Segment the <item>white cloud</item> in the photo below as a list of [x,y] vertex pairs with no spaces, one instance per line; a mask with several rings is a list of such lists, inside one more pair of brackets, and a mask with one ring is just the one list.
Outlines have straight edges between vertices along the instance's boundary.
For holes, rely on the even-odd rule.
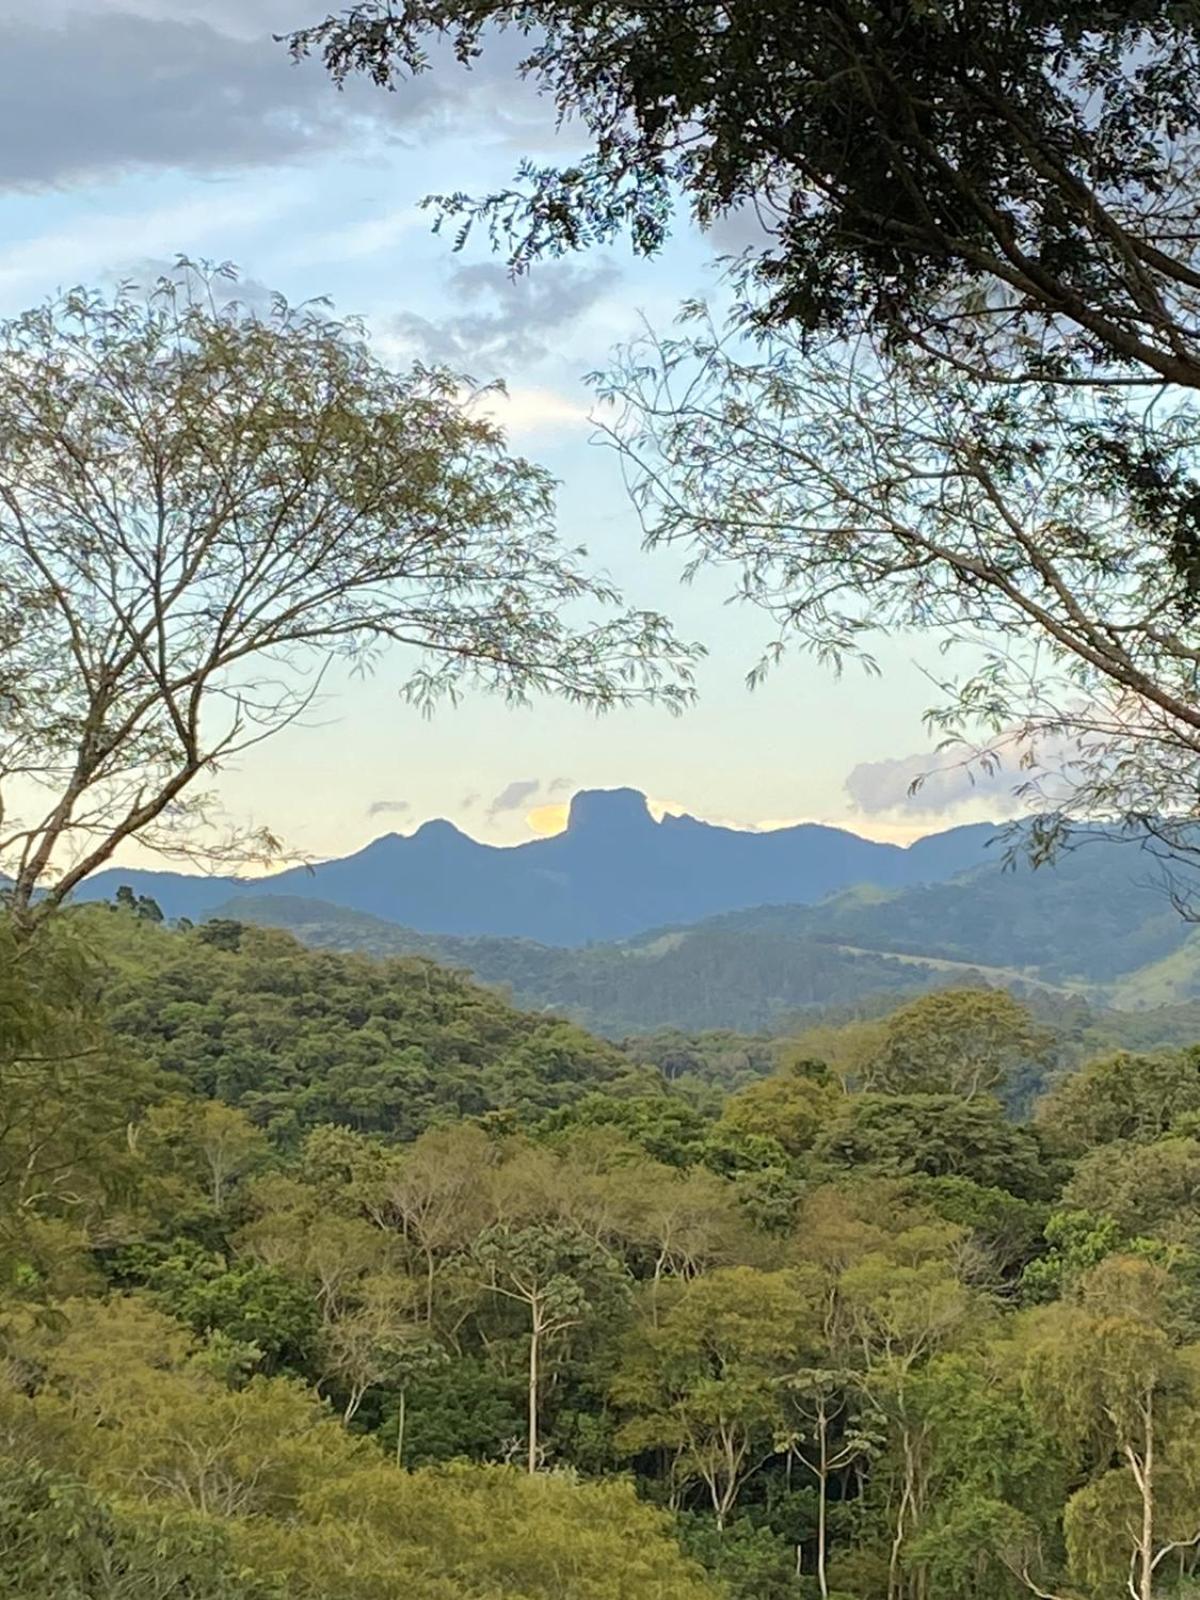
[[512,437],[542,435],[580,428],[588,425],[589,415],[587,408],[578,404],[565,395],[551,389],[534,387],[515,387],[504,393],[492,393],[480,402],[481,409]]
[[291,209],[295,198],[285,186],[257,193],[216,191],[199,198],[148,210],[144,208],[83,215],[70,225],[41,234],[0,250],[0,300],[11,307],[28,297],[93,278],[101,272],[111,275],[139,268],[148,259],[172,258],[176,252],[219,253],[219,242],[231,229],[268,223]]
[[319,233],[302,242],[289,254],[293,264],[328,263],[336,264],[365,259],[392,248],[416,228],[429,232],[429,215],[417,206],[409,206],[389,211],[380,216],[346,228]]

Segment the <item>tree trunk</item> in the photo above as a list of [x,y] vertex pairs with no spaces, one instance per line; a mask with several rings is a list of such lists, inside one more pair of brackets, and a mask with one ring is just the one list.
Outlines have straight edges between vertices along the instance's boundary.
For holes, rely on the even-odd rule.
[[399,1398],[395,1462],[398,1468],[402,1467],[403,1461],[403,1453],[406,1419],[406,1387],[401,1387]]
[[1154,1458],[1153,1401],[1151,1394],[1147,1394],[1143,1411],[1144,1425],[1144,1450],[1139,1478],[1142,1504],[1142,1523],[1139,1544],[1139,1600],[1152,1600],[1154,1577]]
[[539,1346],[541,1331],[540,1307],[535,1302],[532,1307],[528,1389],[528,1473],[535,1474],[538,1466],[538,1412]]
[[901,1554],[908,1530],[908,1513],[915,1508],[915,1492],[916,1466],[912,1436],[906,1426],[903,1431],[904,1474],[902,1491],[897,1509],[889,1563],[888,1588],[888,1600],[899,1600],[902,1593],[900,1578],[900,1564]]
[[826,1570],[828,1453],[828,1421],[823,1403],[818,1410],[819,1459],[818,1480],[817,1572],[819,1592],[823,1600],[828,1600],[828,1588]]

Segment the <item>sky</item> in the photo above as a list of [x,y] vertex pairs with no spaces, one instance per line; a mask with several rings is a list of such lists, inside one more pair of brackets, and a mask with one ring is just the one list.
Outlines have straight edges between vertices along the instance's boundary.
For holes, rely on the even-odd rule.
[[719,293],[717,258],[726,241],[680,226],[662,255],[639,261],[627,247],[539,265],[516,282],[481,240],[457,255],[420,205],[429,192],[486,190],[509,181],[522,154],[550,160],[569,145],[548,106],[512,76],[517,46],[503,41],[470,73],[451,62],[393,94],[356,82],[339,95],[316,62],[294,65],[271,34],[319,20],[321,0],[38,0],[0,0],[0,315],[11,315],[62,287],[151,274],[180,255],[236,263],[243,276],[298,301],[321,294],[366,320],[377,352],[389,362],[441,359],[479,380],[504,378],[510,395],[499,412],[514,445],[558,477],[560,531],[618,581],[630,602],[668,613],[680,633],[707,646],[696,707],[679,719],[647,707],[599,718],[549,700],[520,711],[478,694],[426,721],[402,703],[386,658],[370,680],[339,679],[314,718],[264,745],[218,781],[220,803],[230,820],[267,826],[299,854],[341,856],[379,835],[444,815],[480,840],[509,845],[562,826],[569,794],[581,788],[636,786],[657,806],[754,829],[811,819],[898,841],[1009,810],[1010,773],[977,787],[949,772],[911,798],[910,780],[938,763],[921,723],[938,657],[931,640],[892,639],[877,653],[883,674],[834,676],[797,655],[751,692],[745,681],[771,631],[765,618],[728,600],[726,577],[710,573],[684,588],[678,551],[645,554],[614,456],[594,441],[586,377],[644,323],[666,329],[682,298]]

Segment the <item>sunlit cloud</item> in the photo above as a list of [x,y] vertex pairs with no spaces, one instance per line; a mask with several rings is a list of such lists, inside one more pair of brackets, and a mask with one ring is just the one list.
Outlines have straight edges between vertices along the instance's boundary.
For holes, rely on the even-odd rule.
[[550,837],[565,831],[569,818],[569,803],[548,803],[533,808],[526,814],[525,821],[531,832],[538,837]]

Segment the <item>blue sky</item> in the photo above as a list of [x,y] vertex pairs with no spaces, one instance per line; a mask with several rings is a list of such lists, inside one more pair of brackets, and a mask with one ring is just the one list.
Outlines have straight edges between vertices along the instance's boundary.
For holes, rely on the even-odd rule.
[[542,266],[515,284],[482,242],[455,256],[418,205],[431,190],[483,190],[508,180],[520,155],[555,148],[552,112],[512,79],[507,44],[469,76],[453,64],[393,96],[359,83],[340,96],[313,62],[294,68],[270,32],[317,20],[320,0],[51,0],[0,0],[0,315],[16,312],[61,286],[142,273],[180,253],[236,262],[245,276],[297,300],[322,294],[367,319],[378,349],[389,361],[436,355],[479,379],[505,378],[512,395],[502,414],[516,445],[559,477],[562,532],[617,578],[631,601],[668,612],[682,633],[707,644],[699,705],[679,721],[649,709],[597,719],[549,701],[519,712],[478,696],[426,723],[399,702],[386,662],[371,682],[340,682],[316,724],[290,730],[219,782],[229,816],[267,824],[297,851],[341,855],[388,828],[407,831],[429,816],[446,815],[477,837],[508,844],[555,825],[572,789],[633,784],[664,804],[750,827],[811,818],[898,840],[1002,810],[1004,798],[946,780],[916,808],[905,789],[929,758],[921,718],[936,657],[929,641],[894,640],[880,652],[883,677],[834,679],[817,664],[795,657],[752,693],[743,682],[767,634],[763,618],[725,602],[726,580],[714,574],[683,589],[677,554],[644,555],[613,457],[590,441],[586,375],[644,318],[665,327],[682,297],[714,290],[717,243],[683,227],[660,258],[638,262],[627,249]]

